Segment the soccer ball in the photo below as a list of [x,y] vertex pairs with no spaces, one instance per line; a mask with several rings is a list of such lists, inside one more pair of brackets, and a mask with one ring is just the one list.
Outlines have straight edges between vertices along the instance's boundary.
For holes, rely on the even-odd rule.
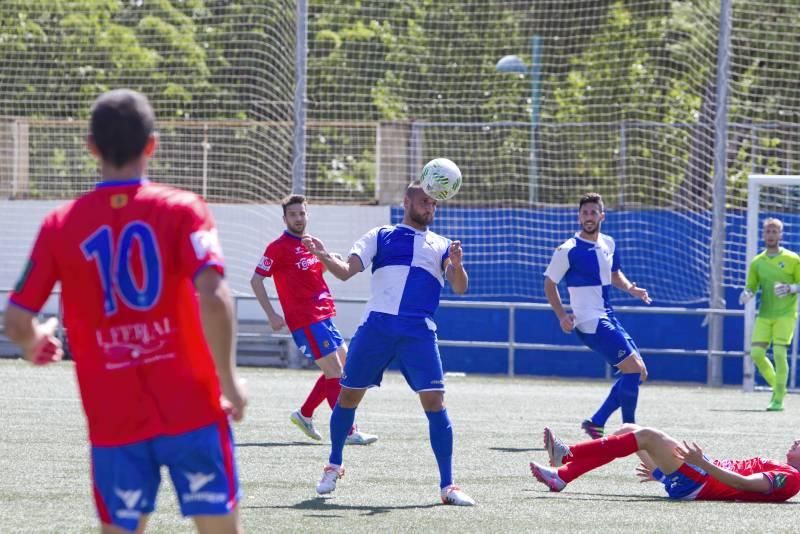
[[460,189],[462,182],[462,177],[461,172],[454,162],[445,158],[437,158],[428,162],[423,168],[420,179],[421,185],[425,193],[437,200],[446,200],[452,198]]

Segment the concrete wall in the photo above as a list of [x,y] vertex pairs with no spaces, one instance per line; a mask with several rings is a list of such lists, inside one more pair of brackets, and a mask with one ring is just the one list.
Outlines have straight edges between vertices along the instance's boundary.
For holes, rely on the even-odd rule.
[[[217,222],[226,259],[228,280],[236,295],[252,295],[249,280],[267,243],[280,235],[284,228],[281,207],[277,205],[212,205],[212,210]],[[6,226],[0,233],[0,291],[14,286],[27,258],[43,217],[62,202],[44,201],[0,201],[0,211]],[[311,219],[308,230],[323,240],[329,249],[345,254],[353,242],[372,227],[389,223],[389,206],[309,206]],[[335,297],[366,297],[369,292],[370,275],[363,273],[344,283],[328,275],[328,282]],[[351,336],[359,322],[363,305],[339,303],[337,324],[345,336]],[[240,318],[263,318],[263,313],[255,300],[240,300]],[[269,293],[275,297],[274,285],[268,279],[267,288]],[[0,294],[0,306],[5,307],[6,294]],[[47,312],[55,310],[54,302],[50,302]]]

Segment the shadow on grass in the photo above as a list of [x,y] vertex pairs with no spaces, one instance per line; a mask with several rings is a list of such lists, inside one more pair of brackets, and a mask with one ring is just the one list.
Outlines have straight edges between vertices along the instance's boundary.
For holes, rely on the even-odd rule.
[[605,493],[601,494],[576,492],[562,493],[556,497],[551,492],[544,490],[524,490],[527,492],[535,492],[539,495],[533,495],[529,498],[540,500],[541,499],[551,499],[555,498],[578,501],[596,501],[619,502],[679,502],[670,499],[665,496],[663,497],[648,495],[612,494]]
[[236,447],[263,447],[267,448],[274,447],[301,447],[325,445],[324,443],[315,443],[292,441],[294,442],[254,442],[236,443]]
[[708,411],[712,412],[735,413],[767,413],[765,409],[709,409]]
[[[577,492],[561,493],[557,496],[546,490],[541,490],[525,489],[525,493],[534,492],[539,493],[539,495],[532,495],[530,498],[539,500],[556,498],[577,501],[594,501],[617,502],[655,502],[674,503],[677,505],[685,505],[685,503],[698,502],[712,502],[730,504],[754,504],[732,501],[709,501],[705,500],[697,501],[688,501],[676,499],[671,499],[665,496],[618,494]],[[800,502],[790,502],[770,503],[783,506],[792,505],[800,505]]]
[[[275,509],[328,512],[335,512],[339,511],[346,512],[361,511],[363,516],[372,516],[389,513],[393,511],[404,510],[417,510],[445,506],[440,503],[433,503],[414,505],[390,506],[348,505],[344,505],[333,503],[331,498],[317,497],[316,498],[308,499],[289,506],[242,506],[243,509]],[[332,514],[305,514],[309,517],[332,517]],[[335,517],[342,517],[344,516],[338,515]]]
[[508,452],[512,453],[523,452],[536,452],[545,451],[545,449],[541,447],[537,448],[525,448],[503,447],[489,447],[489,451],[490,450],[501,452]]

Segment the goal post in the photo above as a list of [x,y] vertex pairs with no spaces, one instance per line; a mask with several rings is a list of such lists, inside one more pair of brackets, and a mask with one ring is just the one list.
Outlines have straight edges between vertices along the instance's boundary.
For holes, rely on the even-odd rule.
[[[773,175],[756,174],[748,176],[748,185],[746,223],[746,241],[745,276],[750,262],[759,250],[760,231],[763,220],[766,216],[780,216],[773,203],[762,202],[762,194],[766,188],[788,189],[793,188],[800,190],[800,175]],[[743,337],[743,391],[751,391],[755,390],[755,371],[750,352],[750,344],[756,313],[756,304],[755,299],[751,299],[745,306]],[[796,374],[798,351],[798,333],[796,324],[790,353],[789,378],[788,388],[793,391],[796,387]],[[788,208],[784,204],[783,209]]]

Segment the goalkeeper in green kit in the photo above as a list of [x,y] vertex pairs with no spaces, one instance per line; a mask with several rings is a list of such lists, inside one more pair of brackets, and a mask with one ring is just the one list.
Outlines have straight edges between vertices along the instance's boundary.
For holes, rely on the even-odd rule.
[[[739,304],[744,305],[754,297],[760,287],[761,299],[752,334],[750,351],[752,359],[760,373],[771,388],[773,392],[767,411],[782,411],[788,376],[787,348],[791,343],[798,316],[797,307],[797,294],[800,289],[800,256],[780,246],[783,229],[783,222],[775,218],[767,218],[763,225],[763,237],[766,247],[764,251],[754,257],[749,266],[745,287],[739,298]],[[774,368],[767,356],[766,351],[771,343],[775,364]]]

